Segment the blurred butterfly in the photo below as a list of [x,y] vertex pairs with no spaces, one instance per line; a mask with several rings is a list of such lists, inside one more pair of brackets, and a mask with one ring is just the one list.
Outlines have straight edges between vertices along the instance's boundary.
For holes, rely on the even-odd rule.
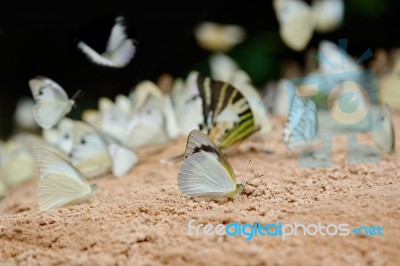
[[153,95],[148,95],[144,101],[133,117],[128,123],[126,129],[124,137],[122,139],[123,144],[130,148],[137,148],[165,143],[168,139],[168,136],[166,130],[166,123],[162,103],[157,100]]
[[156,84],[150,81],[143,81],[136,86],[133,93],[130,94],[133,104],[133,114],[126,125],[124,137],[122,139],[121,143],[130,148],[137,148],[165,143],[169,138],[167,132],[167,124],[164,103],[164,96],[163,94]]
[[22,129],[23,131],[36,132],[39,130],[39,127],[35,120],[32,110],[33,110],[35,103],[34,99],[23,97],[18,100],[17,105],[15,109],[14,116],[14,121],[17,128],[18,129]]
[[44,149],[37,149],[36,158],[40,174],[40,178],[37,189],[37,199],[40,210],[46,210],[79,204],[85,202],[90,199],[97,185],[90,185],[82,174],[68,162],[56,154]]
[[259,93],[252,83],[251,79],[247,73],[239,67],[233,59],[228,56],[224,54],[215,54],[210,57],[210,68],[213,79],[229,83],[233,85],[237,89],[244,95],[248,102],[252,111],[254,119],[254,124],[260,127],[260,130],[258,132],[261,136],[265,135],[270,132],[272,128],[272,124],[268,116],[267,110],[264,106],[263,101]]
[[383,76],[379,81],[379,97],[381,103],[385,102],[389,105],[392,110],[400,110],[400,89],[399,91],[400,83],[400,53],[398,50],[395,56],[394,63],[389,73]]
[[34,117],[39,126],[44,129],[49,129],[55,126],[64,116],[70,112],[75,103],[74,98],[76,98],[79,92],[74,95],[70,100],[66,93],[61,86],[54,81],[48,78],[42,76],[38,76],[28,82],[33,96],[36,103],[34,106],[33,111]]
[[189,134],[184,159],[179,169],[178,178],[178,183],[180,191],[187,196],[193,196],[215,198],[231,198],[243,191],[244,185],[242,184],[237,184],[234,172],[230,164],[224,157],[216,145],[205,134],[198,130],[194,130]]
[[295,94],[292,99],[288,121],[285,125],[283,132],[283,140],[289,149],[297,151],[312,150],[317,144],[317,138],[318,124],[316,106],[314,102],[310,98],[300,97]]
[[77,46],[93,63],[104,66],[117,68],[121,68],[126,66],[131,60],[134,56],[136,49],[135,40],[128,38],[126,32],[126,19],[120,16],[115,19],[115,23],[113,27],[109,38],[107,44],[105,52],[100,54],[82,41],[79,42]]
[[100,176],[110,172],[112,165],[111,159],[107,150],[107,145],[114,142],[104,134],[87,124],[81,121],[74,121],[73,126],[73,147],[70,156],[72,164],[87,178],[92,178]]
[[373,132],[373,138],[376,144],[388,153],[394,153],[395,151],[395,131],[391,113],[389,105],[386,103],[381,106],[381,115],[380,120],[381,118],[380,125],[381,127],[379,131]]
[[214,22],[203,22],[197,26],[194,31],[197,42],[202,48],[213,51],[226,51],[230,50],[239,43],[243,42],[246,36],[246,32],[244,28],[240,26],[236,25],[219,24]]
[[302,51],[308,44],[315,30],[322,33],[329,32],[336,29],[339,26],[343,19],[344,11],[344,5],[343,0],[314,0],[311,6],[302,0],[274,0],[273,5],[278,20],[280,24],[280,36],[287,46],[296,51]]
[[113,143],[108,146],[108,151],[110,155],[112,162],[112,172],[114,176],[118,178],[123,176],[126,174],[138,163],[139,159],[138,155],[133,151],[127,148],[115,143]]
[[6,143],[0,143],[0,177],[7,187],[15,187],[32,179],[35,175],[35,165],[34,158],[29,149],[29,148],[18,141],[13,139],[9,139]]
[[42,131],[42,136],[45,141],[50,144],[58,148],[62,151],[67,154],[70,154],[72,150],[74,142],[73,135],[73,126],[74,122],[72,119],[68,118],[64,118],[58,123],[57,127],[51,129],[45,130]]

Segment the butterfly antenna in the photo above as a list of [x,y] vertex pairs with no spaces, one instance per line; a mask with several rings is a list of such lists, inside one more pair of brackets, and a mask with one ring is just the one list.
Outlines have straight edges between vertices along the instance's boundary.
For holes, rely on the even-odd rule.
[[71,98],[73,100],[74,100],[83,96],[84,96],[84,92],[83,94],[82,90],[78,90]]
[[246,167],[242,180],[242,184],[245,184],[246,183],[245,179],[248,168],[251,162],[251,161],[250,159]]

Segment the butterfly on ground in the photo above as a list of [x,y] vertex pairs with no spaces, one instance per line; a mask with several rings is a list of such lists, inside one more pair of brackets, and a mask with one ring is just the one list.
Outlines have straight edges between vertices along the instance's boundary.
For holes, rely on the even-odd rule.
[[395,151],[395,131],[393,122],[391,112],[389,105],[386,103],[381,106],[380,127],[381,127],[378,131],[374,132],[373,133],[373,138],[376,144],[386,152],[389,153],[394,153]]
[[44,149],[38,148],[36,154],[36,158],[39,169],[40,177],[37,189],[37,199],[40,210],[46,210],[79,204],[85,202],[90,199],[97,185],[90,185],[81,173],[69,163],[58,155],[48,150]]
[[178,183],[180,191],[187,196],[193,196],[213,198],[231,198],[242,192],[244,185],[236,183],[236,178],[233,170],[229,162],[225,159],[223,155],[216,145],[205,134],[198,130],[194,130],[189,134],[184,159],[179,169],[178,178]]
[[318,128],[318,124],[316,106],[314,102],[309,98],[305,97],[301,97],[295,94],[292,99],[288,121],[286,123],[283,132],[283,140],[289,149],[297,151],[311,150],[314,149],[318,142],[317,135]]
[[344,0],[314,0],[310,6],[304,0],[274,0],[273,5],[277,18],[280,24],[280,35],[285,44],[295,51],[303,51],[312,37],[314,30],[321,33],[326,33],[335,30],[342,22],[344,14]]
[[227,149],[239,143],[260,129],[255,125],[253,113],[246,97],[237,89],[228,83],[220,81],[216,81],[202,75],[198,75],[197,80],[198,96],[202,101],[202,114],[203,118],[199,127],[201,131],[205,132],[208,136],[216,145],[220,149]]
[[108,152],[112,161],[112,172],[114,176],[118,178],[123,176],[127,174],[138,162],[139,160],[139,156],[133,151],[128,148],[125,147],[115,143],[112,143],[108,145]]
[[79,92],[70,99],[62,87],[54,81],[46,77],[38,76],[28,81],[33,96],[36,103],[35,104],[33,109],[33,113],[35,120],[41,128],[45,129],[49,129],[55,126],[64,116],[70,112],[75,103],[74,99],[78,94]]
[[116,18],[109,38],[107,44],[106,49],[103,53],[99,53],[82,41],[79,42],[77,46],[87,57],[91,61],[96,64],[109,67],[118,68],[122,68],[126,66],[131,60],[134,56],[136,52],[136,41],[132,39],[128,38],[126,33],[127,23],[125,18],[121,16]]
[[112,162],[107,149],[108,144],[113,143],[112,139],[88,124],[82,121],[74,121],[72,131],[73,145],[70,154],[70,158],[72,165],[78,169],[86,178],[94,178],[105,174],[111,171],[112,166]]

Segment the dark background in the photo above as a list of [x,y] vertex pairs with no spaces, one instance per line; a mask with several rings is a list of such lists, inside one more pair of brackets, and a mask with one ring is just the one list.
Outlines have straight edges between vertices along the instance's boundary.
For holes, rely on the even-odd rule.
[[[183,77],[192,69],[206,70],[207,58],[210,52],[203,50],[196,44],[193,34],[193,27],[204,20],[243,25],[247,31],[248,40],[229,53],[243,69],[247,70],[258,87],[262,87],[267,80],[279,77],[281,63],[288,59],[293,59],[302,64],[304,59],[304,52],[293,52],[284,45],[278,35],[279,26],[270,1],[243,1],[237,2],[216,0],[212,1],[159,2],[150,0],[145,2],[139,1],[98,3],[89,2],[69,3],[22,2],[0,3],[0,137],[5,138],[12,132],[12,116],[16,102],[21,96],[31,96],[27,81],[37,75],[45,75],[56,81],[71,95],[81,88],[85,94],[79,101],[80,109],[71,114],[79,117],[79,110],[96,106],[97,99],[101,96],[113,97],[119,93],[127,94],[134,85],[144,79],[156,80],[158,76],[166,72]],[[308,47],[317,47],[320,40],[326,39],[336,42],[340,37],[349,39],[349,53],[358,56],[367,49],[400,47],[400,5],[398,1],[370,0],[347,0],[345,4],[345,18],[341,29],[329,34],[315,34]],[[76,48],[77,41],[82,39],[95,49],[103,51],[115,17],[124,14],[129,20],[129,35],[137,40],[139,44],[135,58],[125,69],[113,69],[92,65]]]

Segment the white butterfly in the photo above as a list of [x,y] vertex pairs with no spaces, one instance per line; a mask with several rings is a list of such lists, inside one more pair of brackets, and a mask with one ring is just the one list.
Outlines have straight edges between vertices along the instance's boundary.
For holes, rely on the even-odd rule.
[[395,151],[395,131],[391,113],[389,105],[386,103],[381,106],[381,115],[380,120],[381,118],[380,125],[381,127],[379,131],[373,132],[373,138],[376,144],[388,153],[394,153]]
[[126,174],[138,163],[139,159],[138,155],[133,151],[129,149],[118,144],[113,143],[108,146],[108,151],[112,161],[112,172],[114,176],[118,178],[123,176]]
[[227,51],[231,49],[238,44],[244,41],[246,34],[245,30],[243,27],[236,25],[219,24],[214,22],[203,22],[195,28],[194,33],[197,41],[200,46],[205,49],[215,51]]
[[131,60],[134,56],[136,51],[135,40],[128,38],[126,32],[126,21],[124,17],[117,17],[109,38],[105,52],[100,54],[86,44],[82,40],[78,44],[78,48],[94,63],[105,66],[117,68],[121,68],[126,66]]
[[231,198],[242,192],[244,185],[242,184],[237,184],[235,175],[231,166],[216,146],[205,134],[198,130],[193,130],[189,135],[186,148],[184,160],[179,168],[178,179],[179,190],[186,195],[193,196],[215,198]]
[[398,50],[395,56],[393,66],[390,71],[379,80],[379,95],[380,101],[388,103],[392,110],[400,110],[400,89],[399,91],[400,83],[400,54]]
[[112,164],[107,149],[108,144],[112,143],[112,140],[108,138],[84,122],[78,121],[74,121],[73,128],[73,132],[74,144],[70,155],[72,164],[87,178],[91,178],[106,174],[111,170]]
[[33,111],[34,117],[39,126],[44,129],[49,129],[55,126],[64,116],[70,112],[75,103],[73,96],[70,100],[67,95],[61,86],[49,78],[38,76],[28,82],[31,89],[32,94],[36,102]]
[[32,112],[35,103],[33,99],[24,97],[18,100],[14,115],[14,120],[17,127],[24,130],[33,131],[33,132],[38,130],[39,129],[38,125],[35,120],[34,116]]
[[319,60],[319,69],[321,73],[325,75],[329,74],[338,73],[344,72],[345,75],[348,72],[359,70],[359,65],[355,62],[351,56],[344,51],[343,48],[330,41],[323,40],[319,44],[318,52]]
[[177,119],[181,134],[185,135],[190,133],[194,129],[198,129],[204,118],[202,114],[203,107],[202,106],[202,101],[198,87],[197,82],[198,72],[192,71],[187,77],[185,82],[183,84],[178,82],[174,87],[172,91],[172,100],[175,110],[177,117]]
[[19,185],[32,179],[35,175],[35,165],[33,156],[27,147],[21,144],[19,141],[11,139],[5,143],[0,143],[0,176],[3,182],[9,187],[14,187]]
[[74,141],[73,136],[73,125],[74,121],[68,118],[63,118],[59,123],[56,128],[45,130],[42,131],[42,136],[45,141],[50,144],[58,148],[62,151],[67,154],[70,154],[72,150]]
[[302,0],[274,0],[273,5],[278,20],[280,24],[280,35],[284,42],[292,49],[298,51],[302,51],[308,44],[313,34],[314,30],[318,32],[329,32],[337,28],[340,24],[343,18],[344,10],[344,5],[343,0],[314,0],[311,6]]
[[284,128],[283,135],[283,142],[287,145],[289,149],[297,151],[311,150],[315,148],[318,143],[317,136],[318,126],[317,113],[315,103],[311,99],[307,98],[300,97],[295,94],[292,99],[289,117],[287,122]]
[[79,204],[85,202],[90,199],[96,187],[95,185],[89,185],[82,174],[65,160],[56,154],[44,149],[38,149],[36,155],[37,162],[40,174],[40,178],[37,189],[37,199],[40,210],[45,210]]
[[126,146],[130,148],[138,148],[153,145],[165,143],[168,139],[166,128],[164,112],[162,104],[152,95],[148,95],[147,99],[145,101],[140,108],[129,122],[126,129],[125,135],[123,138],[122,143]]

